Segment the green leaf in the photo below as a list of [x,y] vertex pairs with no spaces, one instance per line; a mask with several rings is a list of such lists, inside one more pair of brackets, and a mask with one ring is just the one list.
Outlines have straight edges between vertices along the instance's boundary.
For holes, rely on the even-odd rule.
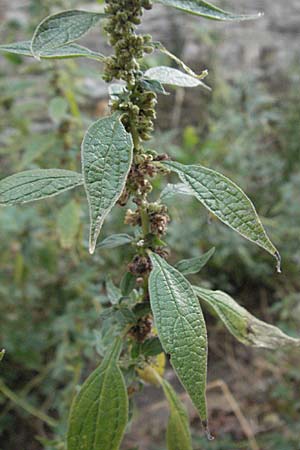
[[31,43],[31,52],[36,58],[40,59],[44,52],[56,49],[72,42],[78,39],[84,35],[103,18],[105,14],[79,10],[67,10],[47,17],[38,25],[34,33]]
[[112,280],[110,276],[108,276],[106,283],[106,289],[108,298],[112,305],[117,304],[122,296],[121,290],[117,287],[115,285]]
[[127,272],[123,277],[120,284],[120,288],[123,296],[127,296],[132,292],[136,285],[136,278],[131,272]]
[[206,387],[207,357],[207,337],[205,323],[199,302],[190,285],[183,275],[156,254],[150,254],[153,269],[150,274],[149,283],[150,300],[156,326],[160,340],[165,352],[171,355],[171,363],[183,385],[190,396],[206,428],[207,412],[205,391]]
[[65,249],[69,249],[73,247],[75,240],[79,230],[80,222],[80,207],[76,201],[72,200],[63,207],[59,212],[57,218],[57,230],[61,245]]
[[0,206],[9,206],[21,203],[25,203],[57,195],[67,190],[72,189],[83,184],[83,180],[81,174],[72,171],[59,169],[37,169],[21,172],[0,180]]
[[133,149],[133,144],[131,135],[126,131],[117,114],[100,119],[91,125],[87,131],[82,144],[82,159],[84,182],[89,204],[91,221],[90,232],[89,249],[90,253],[94,253],[96,242],[104,220],[122,194],[131,165]]
[[[71,44],[71,43],[61,47],[52,49],[46,49],[41,52],[39,56],[42,59],[57,59],[77,57],[85,57],[98,60],[103,61],[105,57],[101,54],[93,51],[87,48],[77,44]],[[22,42],[18,42],[5,45],[0,45],[0,51],[10,53],[21,55],[29,57],[34,57],[31,51],[31,41],[24,41]]]
[[143,74],[148,79],[157,81],[163,84],[171,85],[181,87],[196,87],[201,86],[208,90],[212,90],[198,78],[197,78],[173,68],[165,66],[158,66],[149,69]]
[[124,434],[128,419],[128,397],[125,382],[117,363],[121,350],[122,343],[118,337],[113,345],[112,350],[107,354],[102,363],[89,377],[84,383],[71,408],[67,441],[69,450],[118,450]]
[[280,255],[268,237],[251,201],[239,187],[229,179],[223,175],[215,171],[199,165],[188,165],[186,166],[176,162],[164,161],[164,165],[178,174],[182,182],[186,184],[193,191],[196,198],[210,211],[224,223],[236,231],[244,237],[260,246],[276,258],[278,271],[280,271]]
[[182,260],[175,265],[176,269],[180,271],[183,275],[195,274],[199,272],[207,263],[213,255],[215,251],[214,247],[199,257],[192,258],[190,259]]
[[182,183],[179,183],[175,184],[167,184],[161,193],[160,196],[161,201],[165,201],[177,194],[184,195],[190,195],[190,196],[194,195],[193,192],[186,184]]
[[55,97],[50,100],[49,104],[49,115],[52,120],[56,123],[60,123],[66,116],[69,108],[69,104],[65,98],[60,96]]
[[276,327],[266,323],[256,318],[236,302],[227,294],[221,291],[215,291],[193,286],[194,291],[204,303],[211,307],[233,336],[242,343],[249,346],[262,347],[276,350],[281,347],[294,346],[300,346],[300,339],[296,339],[289,336]]
[[162,85],[159,81],[145,78],[144,78],[140,80],[140,83],[144,90],[154,92],[158,94],[169,95],[169,93],[165,91],[164,87]]
[[221,21],[241,21],[257,19],[263,15],[262,13],[258,13],[249,15],[241,14],[236,14],[225,11],[203,0],[153,0],[157,3],[160,3],[164,5],[173,7],[182,11],[214,20]]
[[167,427],[167,446],[168,450],[193,450],[192,445],[191,436],[189,426],[189,422],[187,413],[182,403],[178,397],[176,393],[170,384],[166,380],[162,380],[162,385],[164,392],[169,404],[170,410],[170,414]]
[[116,234],[109,236],[99,243],[97,244],[97,248],[106,248],[110,249],[114,248],[131,243],[134,239],[132,237],[126,234]]
[[151,337],[143,342],[140,346],[140,352],[145,356],[156,356],[163,352],[163,350],[162,346],[158,337]]

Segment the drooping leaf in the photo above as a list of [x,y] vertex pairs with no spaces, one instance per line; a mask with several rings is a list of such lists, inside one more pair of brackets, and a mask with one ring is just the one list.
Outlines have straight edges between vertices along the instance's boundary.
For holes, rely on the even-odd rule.
[[268,237],[253,205],[251,201],[239,187],[229,179],[223,175],[215,171],[199,165],[183,165],[179,163],[170,161],[163,161],[164,165],[178,174],[182,182],[186,184],[194,193],[195,197],[211,212],[216,216],[224,223],[236,231],[244,237],[260,246],[276,258],[278,265],[277,267],[280,271],[280,257],[278,252]]
[[161,193],[160,196],[161,201],[165,201],[177,194],[183,195],[187,195],[194,196],[193,192],[186,184],[182,183],[178,183],[176,184],[167,184]]
[[121,349],[122,344],[120,339],[116,339],[111,351],[104,359],[102,363],[89,377],[84,383],[71,408],[67,441],[69,450],[118,450],[120,446],[127,423],[128,419],[128,398],[124,378],[117,364]]
[[159,66],[148,69],[143,75],[148,79],[157,81],[163,84],[171,85],[181,87],[196,87],[201,86],[208,90],[212,90],[208,86],[199,79],[188,74],[180,71],[174,68],[169,67],[165,66]]
[[62,248],[66,249],[70,249],[74,245],[75,239],[77,235],[79,230],[80,220],[80,210],[79,206],[77,202],[72,200],[64,206],[59,212],[57,218],[57,230],[59,238]]
[[87,131],[82,144],[82,159],[84,182],[89,204],[91,224],[90,229],[90,238],[89,249],[90,253],[94,253],[96,242],[104,220],[115,204],[122,193],[132,161],[133,144],[131,135],[126,131],[117,114],[100,119],[91,125]]
[[[50,49],[46,49],[42,51],[39,56],[42,59],[58,59],[78,57],[86,57],[90,59],[95,59],[101,61],[103,61],[105,57],[101,54],[91,50],[83,46],[76,44],[71,43],[58,48]],[[0,45],[0,51],[10,53],[16,54],[29,57],[34,57],[31,50],[31,41],[24,41],[22,42],[18,42],[5,45]]]
[[209,19],[220,21],[241,21],[257,19],[263,15],[262,13],[258,13],[249,15],[242,14],[236,14],[225,11],[217,7],[206,1],[202,0],[153,0],[157,3],[160,3],[164,5],[173,7],[182,11]]
[[202,73],[198,75],[188,66],[179,58],[168,50],[159,42],[154,42],[153,45],[155,49],[166,55],[174,61],[188,74],[194,78],[202,80],[203,79],[208,75],[208,71],[206,70],[202,71]]
[[81,174],[72,171],[59,169],[35,169],[18,173],[10,176],[0,181],[0,206],[9,206],[21,203],[25,203],[57,195],[67,190],[72,189],[83,184],[83,180]]
[[167,446],[168,450],[193,450],[192,445],[191,436],[189,426],[189,422],[187,413],[182,403],[178,397],[176,393],[170,384],[166,380],[162,380],[162,385],[164,392],[169,404],[170,412],[167,428]]
[[156,326],[161,343],[166,353],[171,354],[171,363],[183,385],[190,396],[205,426],[207,418],[206,398],[205,394],[206,386],[207,358],[207,339],[205,323],[199,302],[189,283],[182,274],[157,255],[150,254],[153,269],[150,274],[149,283],[150,300]]
[[44,52],[47,51],[53,50],[75,41],[84,35],[102,19],[106,15],[100,13],[78,10],[67,10],[47,17],[38,25],[34,33],[31,43],[31,51],[34,56],[39,59]]
[[215,251],[214,247],[199,257],[197,257],[189,259],[179,261],[176,265],[176,269],[180,271],[183,275],[195,274],[199,272],[207,263],[213,255]]
[[131,243],[133,239],[132,237],[128,235],[123,233],[120,234],[116,234],[109,236],[99,243],[97,244],[97,248],[106,248],[110,249],[114,248]]
[[238,340],[246,345],[258,347],[262,347],[272,349],[277,349],[281,347],[294,346],[300,346],[300,339],[296,339],[289,336],[276,327],[266,323],[258,319],[248,312],[245,308],[241,306],[227,294],[221,291],[214,291],[194,286],[193,288],[195,292],[203,302],[209,305],[221,320],[227,328]]

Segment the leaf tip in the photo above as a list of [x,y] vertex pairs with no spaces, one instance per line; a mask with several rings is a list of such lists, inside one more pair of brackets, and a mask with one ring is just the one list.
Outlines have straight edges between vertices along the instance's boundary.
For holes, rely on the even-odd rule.
[[208,421],[206,420],[202,420],[202,424],[204,431],[206,437],[208,441],[213,441],[215,439],[213,435],[211,433],[209,429]]

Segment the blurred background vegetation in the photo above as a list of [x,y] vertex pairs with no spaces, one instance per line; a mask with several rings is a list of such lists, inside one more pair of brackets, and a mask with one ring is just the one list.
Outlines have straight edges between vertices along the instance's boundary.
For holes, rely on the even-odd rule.
[[[198,284],[226,291],[260,318],[276,324],[292,336],[299,336],[300,326],[300,201],[300,59],[294,45],[292,25],[300,5],[290,0],[291,7],[282,29],[278,29],[277,2],[253,1],[253,7],[265,8],[266,18],[259,24],[233,25],[232,35],[229,26],[197,21],[158,9],[146,16],[145,27],[196,70],[207,66],[212,92],[172,90],[171,95],[160,99],[156,133],[150,147],[169,154],[184,163],[200,163],[218,169],[239,184],[253,200],[272,239],[281,252],[283,260],[283,275],[276,275],[272,258],[211,218],[188,196],[169,196],[167,200],[171,217],[167,241],[172,250],[171,261],[196,256],[214,246],[217,250],[210,263],[195,278]],[[87,253],[88,212],[83,192],[79,190],[44,202],[0,210],[0,345],[7,350],[0,371],[0,450],[62,450],[69,405],[78,385],[102,357],[109,339],[107,327],[101,318],[103,307],[110,299],[105,286],[108,280],[119,283],[131,254],[129,246],[111,250],[99,249],[92,258]],[[106,86],[100,80],[101,65],[79,60],[41,63],[11,55],[1,56],[0,84],[0,179],[19,170],[56,167],[80,171],[80,142],[88,123],[107,112]],[[191,418],[196,448],[216,450],[236,449],[299,450],[300,422],[300,352],[284,353],[250,350],[235,342],[214,318],[207,314],[209,339],[209,382],[208,399],[211,417],[211,428],[217,439],[211,444],[202,438],[197,416],[185,397]],[[123,449],[163,450],[166,407],[160,391],[146,386],[132,410],[132,420]],[[61,8],[80,7],[98,8],[97,2],[30,0],[5,2],[0,7],[0,43],[29,39],[37,23],[46,15]],[[124,210],[118,207],[106,222],[102,237],[118,232],[129,232],[123,222]],[[107,50],[104,40],[95,32],[88,36],[85,43],[94,49]],[[144,64],[171,62],[154,53]],[[249,2],[234,1],[234,9],[249,8]],[[269,45],[282,32],[282,45]],[[157,180],[154,195],[165,186],[161,180]],[[174,382],[172,372],[168,369],[166,376]],[[271,21],[267,16],[275,4]]]

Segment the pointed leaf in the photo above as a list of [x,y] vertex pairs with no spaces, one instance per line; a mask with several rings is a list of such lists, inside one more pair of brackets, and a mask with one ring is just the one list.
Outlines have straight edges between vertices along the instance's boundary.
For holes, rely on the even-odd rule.
[[221,291],[214,291],[194,286],[193,289],[200,299],[210,306],[227,328],[238,340],[246,345],[274,349],[287,346],[300,346],[300,339],[296,339],[289,336],[276,327],[266,323],[256,318],[236,302],[227,294]]
[[195,274],[199,272],[207,263],[213,255],[215,251],[214,247],[199,257],[192,258],[190,259],[182,260],[175,265],[176,269],[180,271],[183,275]]
[[91,224],[90,229],[90,240],[89,249],[90,253],[94,253],[96,242],[104,220],[115,204],[122,193],[131,166],[133,149],[133,144],[131,135],[126,131],[117,114],[98,120],[90,126],[84,138],[82,145],[82,160],[84,180],[85,187],[89,203]]
[[277,267],[280,271],[280,257],[278,252],[268,237],[251,201],[239,187],[229,179],[223,175],[215,171],[199,165],[192,165],[186,166],[176,162],[164,161],[163,164],[170,169],[176,172],[184,183],[193,191],[196,198],[210,211],[224,223],[236,231],[244,237],[260,246],[276,258],[278,265]]
[[56,49],[72,42],[83,36],[105,16],[104,14],[79,10],[67,10],[47,17],[39,24],[34,33],[31,43],[31,52],[38,60],[45,51]]
[[130,272],[126,272],[121,281],[120,286],[121,292],[123,296],[127,296],[132,292],[136,285],[136,277]]
[[190,433],[188,416],[186,411],[182,403],[178,397],[176,393],[170,384],[166,380],[162,380],[162,385],[164,392],[169,404],[170,410],[170,414],[168,422],[167,431],[167,444],[168,450],[193,450],[192,447],[191,435]]
[[206,427],[207,413],[205,392],[206,388],[207,354],[207,339],[205,323],[199,303],[189,283],[182,274],[157,255],[151,254],[151,260],[153,267],[149,280],[150,301],[158,334],[165,352],[171,354],[171,363],[183,385],[190,396]]
[[208,86],[204,84],[201,80],[197,78],[173,68],[165,66],[157,66],[159,67],[154,67],[147,70],[143,75],[148,79],[157,81],[163,84],[171,85],[181,87],[196,87],[201,86],[206,89],[211,90]]
[[99,243],[97,244],[97,248],[106,248],[110,249],[114,248],[131,243],[134,239],[132,237],[126,234],[116,234],[109,236]]
[[79,230],[80,220],[80,209],[78,204],[76,201],[72,200],[63,207],[59,212],[57,218],[57,230],[60,241],[62,248],[66,249],[70,249],[74,245],[75,239],[77,235]]
[[[46,49],[42,51],[39,55],[41,59],[57,59],[77,57],[85,57],[98,60],[103,61],[105,57],[101,54],[93,51],[87,48],[77,44],[70,43],[61,47],[52,49]],[[0,51],[10,53],[31,57],[34,57],[31,50],[31,41],[25,41],[21,42],[18,42],[5,45],[0,45]]]
[[72,189],[83,184],[83,180],[81,174],[72,171],[59,169],[37,169],[21,172],[0,180],[0,206],[9,206],[21,203],[25,203],[57,195],[67,190]]
[[262,16],[264,14],[260,13],[250,15],[246,15],[234,14],[223,10],[203,0],[153,0],[157,3],[160,3],[164,5],[173,7],[182,11],[214,20],[221,21],[242,21],[256,19]]
[[127,423],[128,419],[128,398],[124,378],[117,364],[121,349],[121,340],[117,338],[111,351],[104,359],[102,363],[89,377],[84,383],[71,408],[67,441],[69,450],[118,450],[120,446]]
[[106,289],[108,298],[112,305],[113,304],[117,304],[122,296],[122,293],[120,289],[116,286],[112,280],[111,276],[108,276],[106,283]]

